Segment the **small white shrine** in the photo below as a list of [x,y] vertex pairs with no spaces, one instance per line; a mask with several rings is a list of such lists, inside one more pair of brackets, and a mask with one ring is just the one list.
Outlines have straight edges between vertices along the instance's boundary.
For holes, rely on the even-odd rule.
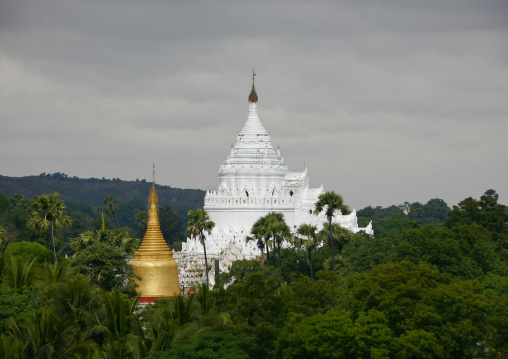
[[[254,241],[247,242],[246,237],[250,235],[250,231],[254,223],[261,217],[271,212],[283,213],[287,224],[294,232],[300,224],[312,224],[322,228],[327,219],[323,212],[318,215],[314,213],[315,204],[320,194],[325,192],[323,188],[309,188],[309,180],[306,167],[303,172],[290,172],[279,150],[273,148],[270,137],[260,120],[258,112],[258,99],[253,82],[249,100],[249,113],[245,124],[237,138],[236,145],[232,147],[229,155],[219,168],[219,185],[216,191],[207,191],[204,201],[204,209],[215,223],[212,233],[206,236],[206,243],[208,262],[213,264],[213,259],[219,259],[221,272],[227,271],[234,260],[255,258],[261,254]],[[197,281],[204,281],[203,270],[196,270],[204,267],[203,247],[197,238],[189,238],[182,246],[182,251],[174,254],[178,264],[180,282],[187,286]],[[354,209],[349,215],[337,213],[332,221],[353,232],[363,231],[373,235],[372,222],[365,228],[358,228],[356,212]],[[214,268],[211,268],[209,282],[213,284]]]

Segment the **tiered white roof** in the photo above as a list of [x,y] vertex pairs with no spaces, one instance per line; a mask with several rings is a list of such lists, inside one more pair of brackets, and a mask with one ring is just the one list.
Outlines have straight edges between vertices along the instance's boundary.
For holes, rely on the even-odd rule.
[[220,186],[225,189],[236,190],[238,183],[231,181],[231,177],[237,177],[240,175],[255,175],[258,177],[263,174],[269,176],[284,177],[288,171],[288,167],[284,163],[284,161],[279,151],[274,149],[271,143],[271,139],[259,118],[257,102],[250,102],[249,107],[249,112],[246,123],[237,137],[237,141],[234,147],[232,147],[230,154],[222,164],[219,170]]

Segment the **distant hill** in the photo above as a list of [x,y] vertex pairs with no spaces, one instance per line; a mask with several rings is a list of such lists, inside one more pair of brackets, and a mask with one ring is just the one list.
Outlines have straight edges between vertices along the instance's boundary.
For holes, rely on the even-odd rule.
[[[0,175],[0,191],[9,196],[19,193],[28,198],[38,195],[56,192],[60,193],[62,199],[66,202],[83,202],[94,208],[101,207],[105,196],[113,194],[118,202],[126,202],[136,199],[147,200],[152,183],[144,180],[128,181],[118,179],[99,179],[95,178],[83,179],[76,177],[71,177],[63,173],[47,174],[43,173],[37,176],[11,177]],[[160,206],[169,205],[178,212],[191,208],[203,208],[205,191],[197,189],[181,189],[156,184],[156,188]]]

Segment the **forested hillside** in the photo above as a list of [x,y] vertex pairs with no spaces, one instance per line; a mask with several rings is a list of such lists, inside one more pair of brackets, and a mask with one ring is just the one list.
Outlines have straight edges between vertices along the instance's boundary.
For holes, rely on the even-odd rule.
[[446,203],[441,199],[436,198],[429,200],[425,205],[418,202],[410,203],[407,202],[401,205],[394,205],[384,208],[380,206],[374,207],[369,206],[358,211],[357,213],[359,226],[364,228],[371,220],[373,223],[373,228],[375,233],[375,237],[380,238],[393,236],[400,233],[402,229],[412,225],[416,222],[422,225],[430,224],[435,225],[442,225],[448,218],[448,213],[450,209]]
[[[0,191],[9,196],[19,193],[28,198],[45,193],[58,192],[65,202],[83,202],[95,209],[102,206],[104,197],[112,195],[120,202],[127,202],[134,199],[138,199],[146,202],[152,183],[144,180],[128,181],[117,179],[94,178],[84,179],[69,176],[62,173],[47,174],[43,173],[37,176],[14,177],[0,176]],[[160,206],[169,205],[178,213],[185,216],[189,208],[199,208],[203,206],[204,202],[205,191],[197,189],[182,189],[166,186],[156,185]]]

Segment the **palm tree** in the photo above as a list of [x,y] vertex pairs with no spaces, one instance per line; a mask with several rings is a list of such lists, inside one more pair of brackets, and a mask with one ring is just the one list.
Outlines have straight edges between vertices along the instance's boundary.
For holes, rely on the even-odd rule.
[[258,248],[260,245],[266,247],[267,259],[266,263],[270,264],[269,257],[269,248],[268,244],[269,238],[267,235],[267,229],[266,216],[262,216],[264,217],[259,218],[254,224],[251,230],[251,232],[254,238],[259,238],[261,243],[258,242]]
[[[278,259],[278,264],[279,270],[281,265],[281,260],[280,255],[281,245],[283,241],[289,238],[291,233],[289,228],[285,221],[282,213],[271,212],[267,216],[267,222],[269,223],[268,227],[268,231],[274,240],[274,246],[277,245]],[[275,267],[275,260],[274,265]]]
[[[337,223],[332,223],[332,236],[334,241],[338,246],[339,256],[342,256],[342,252],[345,245],[350,242],[353,232],[341,226]],[[328,237],[330,232],[329,225],[328,223],[325,223],[323,228],[318,234],[319,237],[324,238]]]
[[214,221],[211,221],[209,216],[205,210],[199,209],[193,210],[189,210],[188,215],[188,223],[187,232],[194,236],[199,238],[200,243],[202,244],[204,249],[206,282],[208,288],[209,285],[208,274],[208,269],[206,249],[206,238],[204,232],[210,234],[215,225]]
[[336,270],[335,269],[334,244],[332,232],[332,220],[334,215],[336,211],[340,211],[345,214],[349,211],[348,207],[344,204],[343,197],[333,191],[329,192],[326,192],[320,195],[315,205],[315,214],[318,214],[324,211],[328,220],[329,228],[329,240],[331,251],[332,267],[332,271]]
[[0,282],[3,281],[5,275],[4,270],[6,265],[6,261],[9,260],[9,256],[7,253],[7,249],[13,240],[13,239],[5,237],[0,237]]
[[261,251],[260,262],[262,265],[264,256],[264,251],[265,245],[263,237],[259,234],[257,233],[250,236],[246,236],[246,241],[248,242],[252,241],[256,241],[256,245],[260,250]]
[[115,195],[109,195],[104,198],[103,202],[104,206],[103,208],[106,213],[109,217],[113,218],[115,225],[116,229],[117,228],[116,215],[117,214],[119,209],[119,205],[117,201],[114,196]]
[[65,210],[65,205],[63,201],[59,199],[60,195],[56,192],[52,194],[46,195],[35,196],[31,204],[31,211],[32,209],[31,217],[28,222],[28,226],[33,229],[38,233],[46,232],[51,227],[51,237],[54,260],[55,265],[57,262],[56,251],[55,247],[54,232],[62,228],[69,227],[72,223],[72,218],[64,214]]
[[131,237],[128,229],[122,228],[121,229],[111,230],[103,229],[105,230],[91,230],[83,232],[77,237],[71,239],[70,244],[72,249],[76,252],[87,248],[95,244],[102,243],[106,243],[116,248],[129,255],[131,255],[138,249],[140,240],[137,238]]
[[57,286],[62,283],[66,283],[70,281],[76,275],[70,265],[68,261],[67,261],[56,264],[44,262],[41,267],[37,268],[37,278],[34,283],[36,288],[42,291],[48,290],[54,293],[53,286]]
[[161,299],[153,306],[147,309],[144,315],[144,321],[143,325],[146,329],[147,348],[153,352],[164,351],[179,343],[190,342],[195,341],[198,335],[204,331],[214,328],[221,327],[225,325],[232,324],[229,314],[218,312],[216,302],[207,286],[203,284],[198,284],[196,288],[196,293],[188,295],[178,295],[171,299]]
[[146,230],[148,215],[146,211],[141,211],[135,214],[135,218],[141,230]]
[[35,280],[36,276],[34,271],[35,267],[33,267],[36,258],[32,259],[27,259],[20,256],[12,255],[8,255],[4,260],[2,277],[4,283],[9,284],[7,285],[14,289],[19,289],[25,286],[30,287]]
[[102,347],[105,358],[116,358],[120,359],[136,357],[136,352],[143,349],[143,332],[139,318],[136,313],[139,297],[132,298],[117,291],[102,292],[102,308],[94,319],[95,328],[99,329],[105,343]]
[[[347,229],[343,228],[340,224],[336,223],[332,223],[332,236],[334,243],[334,248],[338,248],[338,255],[334,256],[336,266],[339,265],[342,258],[343,247],[352,240],[353,232]],[[330,232],[328,223],[324,223],[323,227],[317,234],[318,240],[328,243],[330,246],[330,239],[329,234]],[[325,268],[331,269],[331,262],[330,258],[323,263],[326,263]]]
[[267,249],[270,241],[272,243],[273,261],[273,266],[276,267],[277,257],[275,251],[275,242],[274,237],[275,223],[277,223],[278,219],[275,212],[271,212],[264,216],[264,223],[265,239],[267,243]]
[[293,242],[298,248],[305,247],[308,253],[308,261],[310,269],[311,279],[314,280],[311,252],[319,243],[320,241],[318,238],[316,231],[317,231],[317,227],[313,225],[307,224],[303,224],[298,227],[296,234],[293,239]]
[[16,319],[12,317],[8,320],[9,329],[7,333],[11,339],[11,344],[20,343],[18,354],[12,357],[29,358],[80,358],[85,356],[93,349],[94,345],[79,328],[70,317],[66,316],[61,317],[55,309],[43,306],[40,311],[34,311]]
[[153,352],[157,352],[166,350],[179,343],[193,341],[197,338],[198,335],[206,329],[199,322],[201,311],[200,303],[196,300],[195,293],[188,296],[179,295],[170,300],[165,299],[161,299],[152,307],[147,310],[144,316],[144,325],[146,329],[146,344],[147,349]]

